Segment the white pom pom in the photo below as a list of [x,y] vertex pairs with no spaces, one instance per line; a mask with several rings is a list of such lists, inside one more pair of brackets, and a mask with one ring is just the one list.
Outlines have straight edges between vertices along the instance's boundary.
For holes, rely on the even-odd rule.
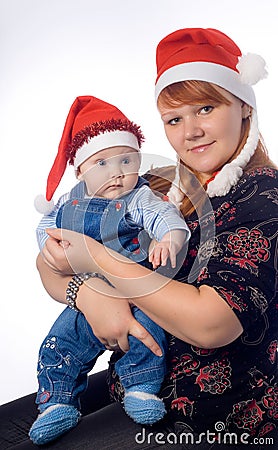
[[54,207],[54,203],[53,200],[49,201],[47,201],[45,197],[43,195],[39,195],[35,198],[34,203],[35,208],[39,213],[44,214],[48,214],[52,211]]
[[254,85],[259,81],[267,77],[268,74],[266,68],[266,62],[260,55],[248,53],[242,56],[239,61],[237,65],[237,69],[239,70],[240,76],[242,83],[250,85]]

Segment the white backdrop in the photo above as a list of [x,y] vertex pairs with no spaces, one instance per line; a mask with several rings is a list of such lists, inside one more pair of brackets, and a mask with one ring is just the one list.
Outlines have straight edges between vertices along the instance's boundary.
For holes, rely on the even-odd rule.
[[[256,87],[260,128],[273,159],[277,162],[277,87],[278,65],[277,60],[278,24],[276,0],[235,0],[231,1],[219,0],[118,0],[80,0],[0,0],[0,54],[1,74],[0,129],[2,174],[1,178],[2,206],[1,233],[1,300],[0,325],[1,359],[0,404],[36,390],[36,362],[39,345],[54,320],[63,307],[49,298],[42,286],[34,263],[38,251],[34,231],[41,216],[33,208],[33,199],[39,193],[44,193],[47,175],[54,159],[68,110],[75,97],[81,95],[94,95],[118,106],[132,120],[141,125],[147,140],[142,152],[164,155],[174,160],[174,156],[166,140],[154,102],[155,48],[160,39],[177,28],[192,27],[211,27],[220,29],[232,37],[244,52],[260,53],[267,60],[269,76]],[[74,179],[73,170],[69,168],[56,194],[55,199],[72,185]],[[105,356],[95,370],[105,367]]]

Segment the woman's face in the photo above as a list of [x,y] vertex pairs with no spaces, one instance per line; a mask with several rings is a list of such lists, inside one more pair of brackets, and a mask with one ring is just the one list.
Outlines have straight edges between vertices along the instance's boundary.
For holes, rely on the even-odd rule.
[[181,160],[190,168],[199,173],[203,182],[211,178],[212,174],[224,165],[232,156],[236,150],[241,139],[242,125],[242,119],[248,116],[248,106],[228,92],[220,88],[216,88],[230,101],[229,105],[225,104],[215,105],[208,104],[192,105],[184,104],[175,108],[160,106],[159,108],[164,125],[167,138]]

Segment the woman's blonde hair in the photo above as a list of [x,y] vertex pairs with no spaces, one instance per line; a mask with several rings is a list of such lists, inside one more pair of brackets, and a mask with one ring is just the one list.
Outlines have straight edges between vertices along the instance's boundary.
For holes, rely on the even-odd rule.
[[[192,105],[199,104],[209,104],[213,106],[217,106],[221,104],[229,105],[230,101],[211,83],[204,81],[189,80],[189,81],[177,82],[165,88],[160,94],[158,101],[158,106],[174,108],[184,104],[188,104]],[[200,189],[196,189],[196,182],[193,182],[193,178],[200,181],[200,175],[196,172],[192,173],[192,170],[185,165],[181,160],[180,164],[189,170],[181,170],[180,177],[182,184],[189,196],[185,196],[181,206],[181,210],[184,216],[188,216],[202,200],[204,196],[200,193],[207,187],[200,184]],[[268,153],[261,136],[254,154],[244,169],[245,173],[250,171],[257,167],[276,167],[274,163],[269,159]],[[231,158],[226,163],[230,162],[238,156],[245,144],[249,133],[250,123],[248,118],[242,120],[242,132],[240,141],[237,148]]]

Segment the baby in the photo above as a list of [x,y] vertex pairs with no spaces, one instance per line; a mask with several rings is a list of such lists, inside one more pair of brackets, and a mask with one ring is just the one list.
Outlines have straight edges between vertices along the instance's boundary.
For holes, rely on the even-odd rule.
[[[46,199],[51,199],[63,175],[68,161],[73,164],[79,183],[68,193],[63,195],[56,205],[47,205],[49,211],[40,222],[37,233],[40,250],[48,237],[44,229],[51,227],[65,228],[88,235],[121,254],[141,264],[151,264],[154,269],[168,264],[169,258],[172,268],[176,266],[176,256],[186,244],[190,236],[189,229],[175,206],[156,196],[150,189],[146,180],[138,175],[141,160],[140,152],[143,136],[139,127],[130,121],[116,107],[94,97],[85,96],[76,98],[69,112],[56,158],[48,178]],[[80,395],[86,389],[87,377],[97,358],[106,348],[97,338],[81,312],[77,309],[69,287],[67,298],[69,305],[58,318],[41,346],[38,364],[38,375],[39,389],[36,400],[40,413],[29,434],[34,444],[45,444],[77,425],[80,418]],[[165,407],[158,395],[166,370],[165,354],[167,346],[164,331],[137,308],[133,307],[132,312],[137,321],[151,333],[162,350],[162,356],[156,356],[140,341],[129,335],[129,350],[116,362],[116,370],[124,389],[124,407],[127,414],[138,423],[151,424],[161,419],[165,413]],[[71,286],[84,281],[84,274],[78,274],[73,277]],[[152,238],[156,243],[149,254],[149,245]]]

